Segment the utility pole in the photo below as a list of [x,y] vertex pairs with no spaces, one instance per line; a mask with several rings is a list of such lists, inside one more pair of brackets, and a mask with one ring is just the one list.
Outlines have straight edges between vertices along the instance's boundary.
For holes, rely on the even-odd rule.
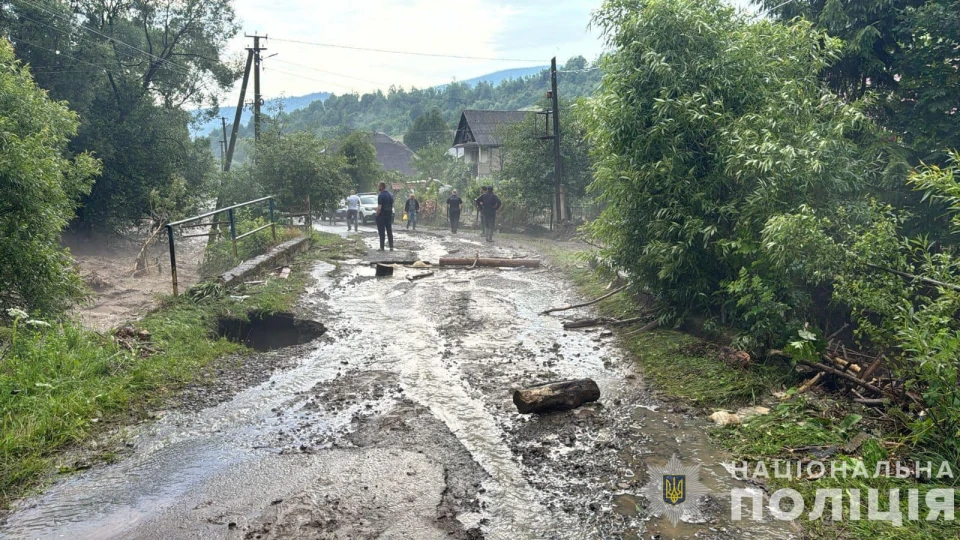
[[561,165],[559,109],[556,56],[551,59],[551,87],[553,134],[554,179],[555,199],[555,214],[557,217],[556,222],[560,223],[564,217],[562,214],[561,179],[562,170]]
[[255,141],[259,141],[261,128],[261,105],[262,99],[260,83],[261,63],[261,57],[260,52],[268,49],[260,47],[260,38],[267,39],[267,36],[254,35],[245,35],[254,39],[253,49],[246,49],[252,51],[254,62],[254,113]]
[[240,92],[238,105],[236,110],[235,119],[231,131],[231,136],[229,142],[227,153],[226,162],[224,166],[224,171],[229,171],[231,167],[233,156],[235,149],[238,130],[242,119],[242,115],[244,104],[245,94],[249,78],[253,56],[253,51],[248,48],[248,55],[245,67],[243,79]]
[[228,141],[227,137],[226,128],[226,117],[221,116],[223,140],[222,139],[221,144],[222,170],[226,171],[229,170],[226,166],[226,146]]

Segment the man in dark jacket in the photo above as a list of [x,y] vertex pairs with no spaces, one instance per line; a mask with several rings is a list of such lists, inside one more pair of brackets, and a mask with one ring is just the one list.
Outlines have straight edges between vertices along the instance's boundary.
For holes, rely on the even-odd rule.
[[380,251],[384,251],[385,237],[385,233],[389,240],[389,245],[390,251],[394,251],[394,244],[392,232],[393,211],[394,199],[393,195],[387,190],[385,182],[378,183],[378,205],[376,211],[376,222],[380,240]]
[[457,190],[453,190],[451,196],[447,199],[448,209],[448,215],[450,222],[451,232],[456,235],[459,222],[461,210],[463,203],[462,199],[458,195]]
[[407,215],[407,229],[409,230],[412,224],[413,230],[416,230],[417,220],[419,208],[419,203],[414,194],[410,193],[405,204],[405,212]]
[[501,200],[494,194],[494,190],[492,186],[488,186],[485,193],[480,198],[480,206],[484,229],[484,234],[488,242],[492,242],[496,219],[496,214],[502,205]]
[[477,210],[478,216],[479,214],[481,228],[480,235],[484,236],[486,231],[484,215],[482,211],[482,204],[481,202],[483,197],[487,192],[487,186],[481,186],[481,195],[474,200],[474,204]]

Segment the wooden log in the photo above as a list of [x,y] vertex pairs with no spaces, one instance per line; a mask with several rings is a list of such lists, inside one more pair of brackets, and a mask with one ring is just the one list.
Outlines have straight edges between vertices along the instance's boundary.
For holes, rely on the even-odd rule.
[[595,401],[600,398],[600,391],[596,382],[590,379],[579,379],[547,383],[523,389],[516,390],[513,395],[513,401],[519,412],[523,414],[570,410],[578,407],[585,403]]
[[516,259],[494,258],[440,258],[438,263],[442,266],[468,266],[505,267],[528,267],[535,268],[540,266],[540,259]]

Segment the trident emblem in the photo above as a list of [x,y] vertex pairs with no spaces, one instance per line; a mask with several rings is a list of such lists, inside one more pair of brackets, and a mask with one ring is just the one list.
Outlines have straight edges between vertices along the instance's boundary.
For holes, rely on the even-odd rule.
[[663,474],[663,489],[662,496],[663,502],[674,507],[686,501],[685,475],[671,475]]

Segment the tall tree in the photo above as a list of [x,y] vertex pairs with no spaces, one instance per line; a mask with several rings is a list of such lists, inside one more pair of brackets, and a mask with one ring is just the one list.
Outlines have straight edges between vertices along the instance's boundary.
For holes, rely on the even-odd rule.
[[416,117],[410,129],[404,134],[403,143],[415,152],[425,147],[445,144],[449,146],[453,138],[452,132],[439,109],[435,107],[425,114]]
[[346,174],[350,177],[352,186],[359,191],[370,191],[374,190],[382,172],[382,168],[377,158],[376,148],[372,144],[372,134],[365,132],[352,132],[344,138],[340,146],[340,154],[344,159]]
[[[536,138],[545,132],[543,117],[531,113],[526,121],[504,129],[501,151],[502,167],[499,177],[498,187],[503,195],[510,198],[512,206],[522,207],[525,214],[551,207],[554,201],[555,175],[552,140]],[[568,101],[562,101],[560,114],[561,128],[561,152],[562,182],[571,198],[581,198],[585,196],[586,189],[592,180],[591,162],[585,124],[575,115]],[[543,103],[542,108],[546,109],[549,104]]]
[[754,0],[783,22],[801,17],[829,34],[843,40],[839,60],[824,70],[823,76],[835,92],[852,102],[874,91],[877,105],[873,110],[876,118],[896,135],[911,152],[914,164],[921,160],[945,162],[946,150],[956,146],[960,136],[960,47],[960,0],[797,0],[789,3],[776,0]]
[[[801,21],[790,26],[745,18],[719,0],[607,0],[594,18],[612,51],[603,63],[605,73],[599,94],[588,103],[588,131],[597,165],[592,191],[609,204],[592,230],[609,247],[603,252],[615,266],[628,272],[677,313],[694,312],[728,317],[745,329],[753,345],[770,346],[822,311],[826,302],[819,302],[825,271],[806,266],[829,261],[830,257],[783,257],[771,233],[786,227],[803,232],[803,223],[825,221],[839,224],[855,214],[863,184],[877,183],[882,163],[849,136],[872,127],[859,109],[823,88],[818,76],[836,56],[839,44]],[[809,246],[802,234],[790,236],[790,246]]]
[[212,154],[190,143],[187,125],[192,115],[185,109],[216,100],[217,93],[230,85],[238,75],[237,66],[223,61],[227,40],[237,32],[230,0],[186,0],[174,2],[155,0],[123,0],[105,3],[97,0],[22,0],[4,9],[0,24],[15,43],[17,55],[39,72],[38,82],[56,99],[67,99],[81,115],[81,129],[69,147],[75,152],[92,151],[104,161],[104,173],[84,202],[79,217],[84,224],[121,227],[149,214],[151,192],[166,189],[179,177],[187,179],[188,192],[204,198],[198,178],[210,171]]
[[7,309],[15,307],[47,315],[58,315],[83,294],[83,287],[73,268],[69,253],[59,245],[60,233],[73,216],[79,198],[88,191],[100,164],[89,153],[67,158],[65,152],[69,139],[77,132],[77,115],[64,104],[51,101],[32,79],[28,70],[15,61],[12,46],[5,40],[0,40],[0,159],[0,318],[5,318]]
[[285,134],[279,129],[271,128],[261,139],[255,150],[256,159],[253,170],[264,191],[275,195],[282,206],[292,209],[303,209],[309,195],[312,209],[323,211],[333,208],[345,194],[350,184],[350,177],[342,171],[346,168],[343,157],[330,151],[330,144],[311,133],[303,132]]

